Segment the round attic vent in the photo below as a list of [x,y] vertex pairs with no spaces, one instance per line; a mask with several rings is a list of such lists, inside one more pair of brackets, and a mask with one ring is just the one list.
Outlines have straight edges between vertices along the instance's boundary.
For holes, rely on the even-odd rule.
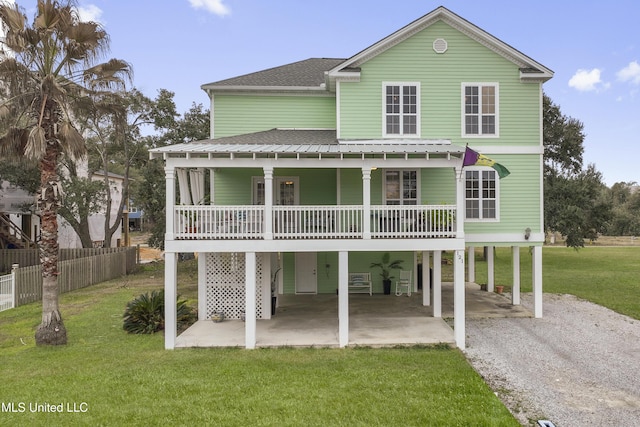
[[447,41],[443,39],[439,38],[440,39],[436,39],[433,43],[433,48],[436,53],[440,54],[445,53],[448,47]]

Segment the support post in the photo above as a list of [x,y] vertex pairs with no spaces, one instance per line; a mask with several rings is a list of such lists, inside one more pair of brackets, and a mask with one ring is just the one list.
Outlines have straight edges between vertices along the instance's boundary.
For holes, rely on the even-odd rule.
[[495,268],[494,247],[489,245],[487,248],[487,292],[494,292],[495,276]]
[[464,351],[465,348],[465,280],[464,257],[464,250],[456,250],[454,253],[454,335],[457,347]]
[[471,246],[469,247],[468,248],[468,267],[467,280],[470,282],[475,283],[475,247]]
[[434,280],[433,289],[433,317],[442,317],[442,292],[441,294],[442,276],[441,274],[442,270],[442,251],[434,251],[433,268],[433,282]]
[[273,167],[263,167],[264,175],[264,190],[265,192],[264,197],[265,201],[264,208],[264,240],[273,240]]
[[165,349],[174,349],[177,335],[177,253],[165,252],[165,332]]
[[198,277],[197,275],[198,287],[197,291],[198,293],[198,320],[204,320],[208,319],[207,312],[206,279],[207,278],[206,267],[206,261],[209,253],[204,252],[200,252],[197,261],[198,265]]
[[11,267],[11,307],[9,308],[16,308],[18,305],[16,287],[16,274],[19,267],[19,263],[14,263]]
[[166,225],[165,240],[174,240],[175,232],[175,169],[172,167],[165,167],[165,175],[166,195],[165,199],[166,215]]
[[533,246],[532,263],[532,274],[534,302],[534,318],[542,318],[543,314],[543,294],[542,271],[542,246]]
[[349,304],[348,281],[348,251],[340,251],[338,255],[339,257],[338,276],[338,306],[339,328],[338,334],[339,336],[339,347],[346,347],[349,342]]
[[427,306],[431,305],[431,295],[430,262],[430,251],[423,251],[422,256],[422,282],[423,286],[422,291],[423,295],[423,306]]
[[245,255],[245,347],[248,349],[255,349],[256,345],[256,252],[247,252]]
[[371,239],[371,171],[370,167],[362,168],[363,194],[363,211],[362,223],[363,239]]
[[512,305],[520,305],[520,246],[512,246],[512,260],[513,272],[512,295]]

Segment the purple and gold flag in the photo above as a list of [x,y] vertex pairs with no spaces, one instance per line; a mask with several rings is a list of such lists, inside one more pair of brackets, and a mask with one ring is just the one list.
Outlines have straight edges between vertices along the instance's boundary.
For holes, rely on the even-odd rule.
[[463,167],[468,166],[485,166],[493,168],[498,174],[499,178],[503,178],[509,175],[510,173],[508,169],[502,165],[496,162],[488,157],[481,154],[471,149],[467,145],[465,152],[463,162]]

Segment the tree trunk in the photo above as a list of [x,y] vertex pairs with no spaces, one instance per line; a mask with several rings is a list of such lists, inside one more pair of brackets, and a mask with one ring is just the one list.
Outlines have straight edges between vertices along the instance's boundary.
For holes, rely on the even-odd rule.
[[61,188],[57,174],[56,168],[60,154],[59,142],[55,139],[54,124],[56,122],[53,102],[48,100],[43,117],[42,127],[45,129],[46,151],[40,162],[41,186],[38,196],[38,206],[41,212],[41,237],[39,251],[43,282],[42,315],[42,322],[38,327],[35,334],[36,345],[59,345],[67,343],[67,335],[59,309],[58,296],[58,253],[59,249],[58,238],[58,226],[57,215]]

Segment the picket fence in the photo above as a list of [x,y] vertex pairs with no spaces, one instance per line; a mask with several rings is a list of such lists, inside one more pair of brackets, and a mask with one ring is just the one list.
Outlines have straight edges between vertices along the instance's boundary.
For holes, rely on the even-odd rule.
[[[61,250],[58,265],[59,274],[58,279],[59,293],[64,293],[123,276],[134,271],[138,260],[136,247],[129,247],[125,248],[117,248]],[[15,307],[42,299],[42,275],[40,264],[23,267],[19,267],[12,270],[14,277],[14,290],[13,303]],[[0,251],[0,259],[4,259],[5,252],[26,251],[12,249],[7,251]],[[29,255],[16,253],[17,258],[27,259]],[[78,257],[74,259],[67,259],[72,254],[71,250]]]

